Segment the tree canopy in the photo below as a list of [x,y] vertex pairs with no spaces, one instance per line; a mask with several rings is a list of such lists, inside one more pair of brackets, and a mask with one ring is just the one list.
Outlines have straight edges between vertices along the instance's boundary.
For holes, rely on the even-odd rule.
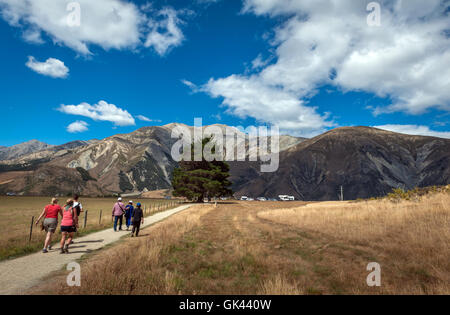
[[[193,161],[193,154],[191,161],[181,161],[179,164],[179,168],[174,169],[172,180],[172,185],[174,189],[174,196],[184,197],[196,202],[201,202],[206,198],[211,198],[215,197],[228,196],[232,195],[232,190],[228,187],[232,184],[228,180],[230,167],[226,162],[214,160],[212,161],[207,161],[203,156],[201,161]],[[202,141],[202,151],[205,147],[205,145],[212,141],[212,138],[204,138]]]

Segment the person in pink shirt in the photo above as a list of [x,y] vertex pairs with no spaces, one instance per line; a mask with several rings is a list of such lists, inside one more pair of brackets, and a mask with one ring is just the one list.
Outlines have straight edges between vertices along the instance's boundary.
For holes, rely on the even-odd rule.
[[117,202],[114,205],[112,211],[112,217],[114,221],[114,231],[117,231],[117,225],[119,221],[119,230],[123,230],[122,229],[123,216],[125,212],[125,206],[122,202],[122,198],[119,197]]
[[[69,246],[73,238],[74,233],[78,225],[78,217],[77,212],[73,205],[74,205],[74,201],[72,199],[68,199],[63,209],[63,218],[61,222],[61,231],[62,235],[61,244],[61,254],[68,253]],[[66,240],[67,237],[67,242]]]

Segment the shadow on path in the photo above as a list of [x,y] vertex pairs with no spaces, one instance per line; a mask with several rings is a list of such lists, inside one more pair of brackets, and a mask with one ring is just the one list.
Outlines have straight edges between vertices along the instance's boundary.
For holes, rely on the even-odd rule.
[[75,241],[74,240],[74,244],[78,244],[91,243],[100,243],[104,241],[103,239],[99,240],[88,240],[79,242]]

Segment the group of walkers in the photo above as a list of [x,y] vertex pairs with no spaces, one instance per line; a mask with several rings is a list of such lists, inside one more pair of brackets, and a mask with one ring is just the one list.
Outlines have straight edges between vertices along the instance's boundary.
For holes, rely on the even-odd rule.
[[144,220],[144,214],[140,203],[136,203],[136,209],[133,205],[133,201],[129,201],[128,205],[125,206],[123,202],[122,203],[122,198],[118,198],[118,201],[113,205],[112,213],[114,225],[113,224],[114,231],[121,231],[123,223],[123,217],[125,217],[125,223],[128,231],[131,225],[133,226],[132,229],[131,236],[138,236],[139,234],[141,224],[143,224]]
[[51,242],[53,234],[55,233],[58,225],[58,217],[62,216],[61,225],[61,232],[62,236],[61,241],[61,253],[69,253],[69,245],[73,243],[73,237],[78,227],[78,219],[83,209],[82,205],[78,200],[79,196],[74,194],[73,199],[68,199],[63,207],[59,206],[57,198],[53,198],[50,205],[46,206],[36,222],[37,226],[43,217],[42,229],[46,231],[47,233],[42,252],[47,253],[51,248]]
[[[60,245],[60,254],[69,253],[69,245],[73,244],[74,235],[77,231],[78,227],[78,220],[84,208],[79,200],[79,195],[74,195],[72,199],[68,199],[63,207],[59,206],[57,198],[53,198],[50,204],[45,207],[36,222],[37,226],[42,218],[41,228],[47,232],[42,253],[47,253],[52,247],[51,243],[53,235],[56,231],[58,224],[58,219],[60,215],[62,219],[60,228],[62,235]],[[125,217],[125,223],[128,231],[131,225],[133,225],[131,235],[138,237],[141,225],[144,221],[144,214],[141,208],[141,204],[137,203],[135,208],[133,205],[133,201],[129,201],[127,206],[124,205],[120,197],[113,207],[112,213],[112,217],[114,224],[114,231],[122,230],[122,225],[123,217]]]

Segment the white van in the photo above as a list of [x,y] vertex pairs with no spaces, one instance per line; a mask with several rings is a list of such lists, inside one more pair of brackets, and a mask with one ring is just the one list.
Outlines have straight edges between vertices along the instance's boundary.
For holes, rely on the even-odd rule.
[[294,196],[284,195],[280,195],[278,196],[280,201],[294,201],[295,199],[295,197]]

